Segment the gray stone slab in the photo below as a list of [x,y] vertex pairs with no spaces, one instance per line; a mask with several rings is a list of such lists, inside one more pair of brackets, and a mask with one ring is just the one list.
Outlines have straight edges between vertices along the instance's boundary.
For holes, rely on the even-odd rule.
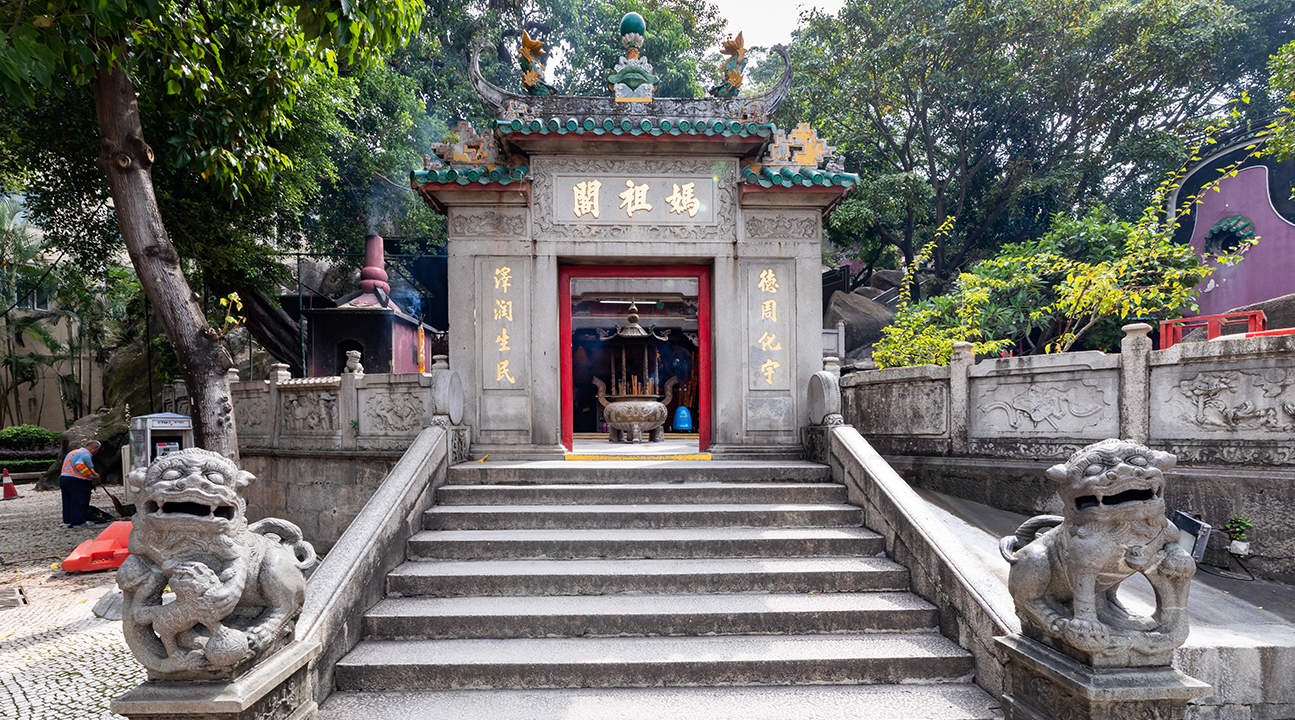
[[495,687],[533,688],[548,687],[626,687],[667,685],[892,683],[910,681],[962,681],[972,670],[970,655],[946,638],[932,633],[850,635],[651,638],[556,638],[513,640],[364,640],[337,667],[338,690],[369,690]]
[[849,556],[877,555],[884,550],[882,537],[863,528],[766,528],[691,528],[683,529],[621,530],[614,529],[458,531],[426,531],[415,534],[409,541],[410,559],[590,558],[595,557],[625,558],[648,557],[810,557],[824,555]]
[[650,592],[853,592],[869,590],[904,590],[908,588],[908,570],[888,559],[877,557],[839,558],[799,558],[572,560],[419,561],[404,563],[387,576],[390,593],[447,596],[478,595],[577,595]]
[[366,614],[366,627],[369,638],[491,638],[700,635],[840,633],[874,631],[934,631],[937,623],[935,607],[908,592],[872,592],[866,593],[774,594],[731,594],[485,597],[434,598],[387,598]]
[[456,465],[450,469],[449,483],[456,485],[481,484],[514,484],[591,483],[595,484],[663,482],[681,483],[712,482],[805,482],[820,483],[831,481],[830,468],[822,464],[800,461],[644,461],[557,461],[491,461]]
[[715,482],[691,483],[568,484],[540,485],[489,485],[447,486],[437,489],[438,506],[529,504],[584,504],[654,503],[809,502],[842,503],[846,499],[845,485],[833,483],[730,483]]
[[942,684],[927,685],[682,688],[522,690],[496,690],[372,693],[335,693],[322,707],[318,720],[348,720],[362,717],[371,720],[406,720],[410,718],[456,718],[460,720],[693,720],[704,717],[710,720],[838,720],[858,716],[865,707],[868,720],[989,720],[1002,717],[995,700],[975,686]]
[[431,530],[583,528],[776,527],[801,527],[858,526],[862,520],[861,511],[855,506],[840,504],[713,504],[574,505],[448,506],[431,508],[424,514],[424,527]]

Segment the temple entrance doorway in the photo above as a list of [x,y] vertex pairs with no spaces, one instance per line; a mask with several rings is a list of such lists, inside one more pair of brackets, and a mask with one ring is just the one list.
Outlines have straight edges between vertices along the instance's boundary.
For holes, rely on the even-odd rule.
[[578,456],[691,456],[709,447],[711,426],[710,267],[697,265],[663,266],[567,266],[559,268],[559,292],[563,445]]

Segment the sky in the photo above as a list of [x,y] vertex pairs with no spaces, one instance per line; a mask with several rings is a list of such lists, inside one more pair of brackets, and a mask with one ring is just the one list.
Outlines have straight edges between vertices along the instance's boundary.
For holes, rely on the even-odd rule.
[[790,42],[792,31],[796,28],[801,8],[817,8],[826,12],[836,13],[845,0],[712,0],[728,22],[728,28],[731,34],[741,31],[746,46],[769,46],[779,43],[786,44]]

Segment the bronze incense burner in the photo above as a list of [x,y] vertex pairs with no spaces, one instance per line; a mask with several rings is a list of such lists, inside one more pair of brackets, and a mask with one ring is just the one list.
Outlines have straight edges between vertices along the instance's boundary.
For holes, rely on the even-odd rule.
[[[663,401],[669,398],[678,379],[672,376],[664,384],[660,384],[661,366],[660,354],[650,347],[653,341],[667,341],[666,337],[644,328],[638,322],[639,318],[637,306],[631,302],[628,312],[627,324],[606,335],[599,335],[611,351],[611,393],[604,381],[596,376],[593,380],[608,429],[608,442],[658,442],[664,439],[664,426],[668,416],[668,409]],[[619,355],[619,374],[617,359]]]

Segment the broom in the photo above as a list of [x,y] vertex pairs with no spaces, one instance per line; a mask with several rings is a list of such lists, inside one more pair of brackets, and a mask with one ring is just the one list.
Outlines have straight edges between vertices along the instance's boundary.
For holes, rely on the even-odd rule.
[[136,511],[136,504],[124,504],[117,499],[102,483],[95,483],[110,499],[119,517],[126,518],[134,515]]

